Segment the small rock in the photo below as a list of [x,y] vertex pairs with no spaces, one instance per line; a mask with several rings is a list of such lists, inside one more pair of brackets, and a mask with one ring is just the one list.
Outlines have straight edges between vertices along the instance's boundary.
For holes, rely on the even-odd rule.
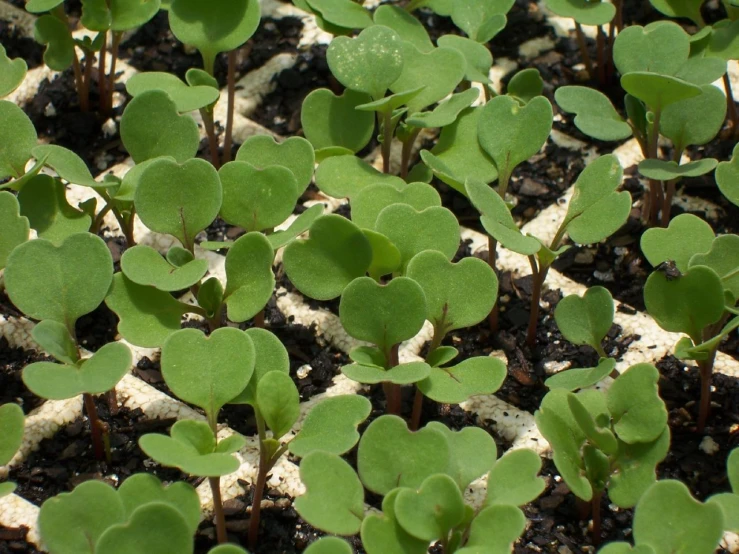
[[530,178],[526,177],[523,181],[519,189],[519,193],[523,195],[530,196],[542,196],[548,193],[549,191],[548,187]]
[[243,533],[248,531],[249,525],[249,519],[239,519],[235,520],[228,520],[226,523],[226,528],[230,531],[236,533]]
[[549,495],[551,496],[544,497],[539,500],[539,504],[542,509],[551,510],[556,508],[561,505],[564,500],[564,496],[558,495]]
[[245,503],[237,498],[233,498],[228,500],[223,503],[223,511],[226,516],[231,516],[245,511],[246,507]]
[[717,453],[720,449],[719,444],[714,441],[711,436],[705,436],[700,443],[699,448],[705,453],[709,455],[713,455]]
[[595,259],[594,252],[589,249],[583,249],[575,254],[574,260],[576,264],[585,265],[589,265],[593,263]]

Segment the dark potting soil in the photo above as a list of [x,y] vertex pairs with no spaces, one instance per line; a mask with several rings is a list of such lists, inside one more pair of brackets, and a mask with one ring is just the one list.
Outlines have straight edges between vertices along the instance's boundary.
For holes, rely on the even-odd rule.
[[43,47],[32,38],[25,37],[21,31],[10,22],[0,19],[0,43],[4,46],[7,56],[12,59],[19,58],[25,61],[29,70],[37,67],[43,64]]
[[3,335],[0,339],[0,405],[11,402],[19,404],[26,414],[41,405],[43,401],[28,390],[21,379],[22,369],[28,365],[40,361],[53,361],[48,357],[31,350],[25,350],[19,347],[11,347]]

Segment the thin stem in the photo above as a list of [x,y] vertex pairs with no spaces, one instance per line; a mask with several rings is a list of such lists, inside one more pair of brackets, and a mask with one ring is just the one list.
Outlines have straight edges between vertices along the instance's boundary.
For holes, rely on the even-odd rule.
[[605,85],[606,81],[605,52],[605,46],[606,38],[602,26],[597,26],[597,33],[596,43],[597,53],[598,79],[601,85]]
[[206,132],[208,138],[211,158],[212,163],[217,170],[220,166],[220,162],[218,150],[218,144],[216,136],[213,115],[212,111],[206,108],[201,108],[200,112]]
[[248,534],[248,543],[249,549],[253,551],[255,549],[258,537],[261,512],[261,503],[266,482],[266,477],[269,470],[267,457],[264,444],[266,439],[266,427],[264,419],[258,409],[255,409],[255,415],[258,431],[260,448],[258,473],[252,500],[252,506]]
[[543,281],[546,275],[545,270],[538,267],[535,256],[532,255],[528,257],[532,270],[532,279],[533,283],[529,323],[527,333],[526,343],[531,349],[535,344],[537,326],[540,306],[539,305]]
[[[492,237],[493,236],[488,235],[488,264],[494,272],[497,278],[499,277],[499,273],[497,269],[497,240]],[[497,333],[499,326],[499,303],[496,302],[488,316],[489,328],[492,333]]]
[[[650,197],[650,201],[647,221],[650,226],[654,226],[657,222],[657,215],[659,207],[663,204],[664,197],[661,182],[653,179],[649,179]],[[661,108],[654,109],[654,118],[653,123],[648,130],[648,148],[649,158],[654,159],[658,159],[658,144],[661,113]]]
[[[393,415],[400,415],[401,411],[401,386],[391,383],[387,383],[388,387],[384,389],[387,397],[387,413]],[[398,355],[399,343],[392,346],[388,357],[389,361],[389,368],[393,368],[399,364],[399,353]]]
[[594,74],[592,61],[589,54],[588,50],[585,36],[583,32],[582,27],[579,23],[575,22],[575,27],[577,40],[580,51],[581,56],[586,67],[586,69],[590,77],[592,78]]
[[[678,178],[667,181],[665,195],[663,201],[661,213],[661,227],[667,227],[670,221],[672,201],[676,190],[676,186],[679,180]],[[683,149],[676,145],[674,150],[672,159],[679,165],[682,155]]]
[[596,351],[600,358],[607,358],[608,356],[603,347],[601,344],[596,344],[598,345],[594,345]]
[[224,141],[223,164],[228,163],[231,159],[232,139],[234,115],[235,89],[235,75],[237,60],[236,50],[228,52],[227,84],[228,92],[227,118]]
[[408,175],[411,155],[412,155],[413,147],[421,130],[420,128],[416,128],[407,139],[403,142],[402,147],[401,170],[400,176],[402,179],[406,179]]
[[[383,162],[383,173],[390,173],[390,167],[391,147],[393,134],[392,123],[392,111],[382,114],[382,131],[383,141],[381,146],[381,150]],[[378,112],[378,118],[381,116]]]
[[102,225],[105,215],[112,210],[112,206],[106,203],[102,210],[96,215],[91,226],[90,231],[93,234],[98,234]]
[[83,89],[84,103],[87,108],[84,112],[89,110],[90,83],[91,79],[92,70],[94,62],[94,56],[92,51],[85,51],[85,60],[83,80]]
[[104,32],[102,42],[98,63],[98,80],[99,102],[99,111],[103,114],[107,113],[107,108],[106,104],[107,100],[106,77],[106,62],[107,40],[107,32]]
[[91,436],[94,453],[96,459],[101,461],[106,459],[104,442],[102,432],[101,422],[98,415],[94,400],[92,395],[85,393],[83,396],[83,400],[86,412],[89,420],[91,432]]
[[265,311],[263,308],[254,318],[254,327],[260,328],[264,328],[265,326]]
[[208,480],[212,492],[214,511],[216,526],[217,540],[219,544],[223,544],[227,542],[227,537],[225,515],[222,502],[220,487],[220,477],[209,477]]
[[[422,413],[423,401],[424,396],[420,389],[416,386],[412,411],[409,427],[411,431],[417,430],[419,426]],[[431,354],[440,346],[446,333],[442,332],[443,322],[442,325],[435,327],[433,337],[426,358],[428,359]]]
[[713,367],[713,356],[710,360],[700,361],[698,363],[700,373],[701,385],[701,394],[699,408],[699,413],[696,432],[701,433],[703,432],[710,413],[711,382]]
[[116,32],[118,31],[112,33],[111,58],[111,63],[108,86],[108,97],[106,101],[105,108],[107,111],[111,111],[113,106],[113,95],[115,87],[116,75],[116,68],[119,52],[119,46],[122,39],[122,32]]
[[89,112],[89,101],[87,97],[84,93],[84,85],[79,58],[75,48],[74,54],[73,65],[75,79],[75,83],[77,91],[81,112]]
[[596,546],[600,544],[601,540],[601,505],[602,491],[594,491],[591,501],[592,528],[593,542]]
[[723,81],[727,99],[727,111],[730,122],[731,121],[733,132],[735,137],[739,137],[739,114],[737,111],[736,105],[728,72],[723,74]]

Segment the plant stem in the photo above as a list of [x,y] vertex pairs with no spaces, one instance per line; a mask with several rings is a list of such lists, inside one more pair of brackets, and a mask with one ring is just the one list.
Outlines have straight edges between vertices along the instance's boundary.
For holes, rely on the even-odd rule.
[[[650,202],[647,217],[648,225],[653,226],[657,224],[657,215],[659,207],[663,204],[664,196],[661,182],[653,179],[649,179],[650,197]],[[661,108],[654,109],[654,118],[653,123],[648,129],[648,157],[652,159],[658,159],[658,144],[661,113]]]
[[269,468],[267,468],[268,462],[264,444],[266,440],[266,427],[264,419],[258,409],[255,408],[255,417],[257,424],[260,448],[258,474],[252,498],[252,506],[248,534],[248,543],[249,549],[253,551],[256,546],[259,530],[261,510],[261,503],[266,482],[266,478]]
[[597,344],[599,345],[594,345],[597,353],[601,358],[607,358],[608,356],[603,347],[601,344]]
[[586,39],[581,26],[579,23],[575,22],[575,27],[577,40],[580,51],[581,56],[586,67],[589,77],[592,78],[594,74],[592,61],[589,54],[587,46]]
[[[497,262],[496,258],[497,250],[497,240],[492,237],[493,236],[488,235],[488,264],[494,272],[497,278],[499,277],[499,273],[497,269]],[[497,300],[488,316],[489,328],[492,333],[497,333],[499,326],[499,304]]]
[[107,114],[107,108],[106,69],[107,32],[104,32],[102,42],[99,58],[98,73],[99,106],[98,107],[101,114]]
[[530,317],[527,332],[526,344],[532,349],[535,344],[539,312],[540,308],[539,304],[541,296],[543,282],[546,276],[546,272],[548,268],[539,268],[535,256],[532,255],[528,257],[532,270],[532,280],[533,284],[530,311]]
[[218,144],[216,136],[213,116],[213,112],[206,108],[201,108],[200,112],[205,130],[208,138],[211,158],[212,163],[217,170],[220,166],[220,162],[218,150]]
[[73,66],[75,78],[75,83],[77,90],[78,98],[80,106],[80,110],[83,112],[89,112],[89,102],[84,93],[84,85],[79,58],[75,48],[73,62]]
[[111,57],[111,65],[109,74],[108,89],[108,97],[106,101],[105,108],[109,113],[112,109],[113,105],[113,96],[116,78],[116,67],[118,59],[119,50],[119,46],[122,39],[122,32],[114,31],[112,34]]
[[217,540],[219,544],[223,544],[227,542],[227,536],[225,524],[225,515],[223,509],[220,487],[220,477],[209,477],[208,480],[212,492],[213,500],[214,512],[216,523]]
[[227,85],[228,92],[227,118],[224,141],[224,148],[222,162],[223,164],[228,163],[231,159],[232,140],[234,113],[235,89],[235,75],[237,59],[236,52],[237,51],[233,50],[228,53]]
[[84,105],[88,108],[82,111],[89,111],[89,107],[90,85],[92,70],[94,62],[94,55],[92,51],[85,51],[85,61],[83,81],[83,87],[82,87],[84,99]]
[[[411,417],[409,424],[409,429],[412,431],[416,431],[419,427],[422,413],[423,401],[424,396],[421,390],[416,385],[413,405]],[[429,357],[441,344],[445,335],[441,330],[443,326],[443,321],[442,324],[435,327],[433,337],[426,358],[428,359]]]
[[736,105],[728,72],[723,74],[723,81],[727,99],[727,112],[732,125],[733,132],[735,137],[739,137],[739,114],[737,111]]
[[[393,134],[392,131],[392,112],[389,111],[382,114],[382,119],[381,123],[383,140],[381,147],[381,150],[383,162],[383,173],[390,173],[390,162],[392,138]],[[381,116],[378,112],[378,118]]]
[[106,203],[106,204],[103,208],[95,217],[90,228],[90,233],[94,234],[98,234],[102,225],[102,223],[106,214],[111,211],[112,207],[110,204]]
[[106,460],[104,443],[102,433],[101,421],[100,421],[94,401],[93,396],[84,392],[83,399],[86,413],[87,413],[90,425],[92,442],[95,458],[100,461]]
[[413,147],[421,130],[420,128],[416,128],[402,145],[401,171],[400,176],[404,180],[407,178],[409,170],[410,160],[412,153]]
[[593,542],[596,546],[600,544],[601,540],[601,505],[602,491],[594,491],[591,502],[592,528]]
[[[401,415],[401,390],[400,385],[387,382],[382,384],[386,396],[387,406],[387,413],[393,415]],[[388,357],[389,365],[389,369],[391,369],[399,364],[398,349],[399,351],[399,344],[396,344],[391,347]]]
[[265,311],[263,308],[254,318],[254,327],[260,328],[264,328],[265,326]]
[[699,367],[701,382],[701,394],[699,408],[699,413],[696,432],[703,433],[710,412],[711,382],[713,367],[713,355],[709,360],[697,361]]
[[597,52],[597,56],[598,78],[599,82],[603,87],[606,83],[605,52],[605,46],[606,38],[602,26],[597,26],[597,33],[596,44]]

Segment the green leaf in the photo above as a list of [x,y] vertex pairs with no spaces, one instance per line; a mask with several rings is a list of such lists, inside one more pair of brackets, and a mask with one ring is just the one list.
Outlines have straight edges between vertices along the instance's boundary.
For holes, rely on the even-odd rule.
[[429,376],[431,369],[429,365],[423,362],[411,362],[398,365],[389,369],[385,369],[374,365],[353,364],[342,367],[342,372],[349,378],[355,381],[365,384],[390,383],[398,385],[404,385],[418,383]]
[[419,112],[407,118],[406,123],[414,127],[427,128],[444,127],[455,122],[460,112],[470,106],[479,97],[479,90],[472,88],[461,93],[453,94],[447,99],[442,102],[430,112]]
[[254,346],[256,357],[254,371],[247,387],[237,396],[230,400],[228,404],[242,404],[247,403],[254,406],[256,402],[256,386],[259,381],[270,372],[274,371],[289,374],[290,368],[290,363],[287,351],[280,340],[271,332],[261,328],[253,327],[244,331],[251,339]]
[[[603,490],[609,475],[604,475],[602,458],[615,454],[618,448],[618,442],[614,434],[609,428],[610,417],[603,404],[603,396],[600,392],[584,391],[580,395],[570,394],[567,398],[571,413],[580,429],[585,435],[590,443],[584,447],[582,454],[587,477],[597,490]],[[600,425],[600,417],[604,420],[605,425]],[[594,452],[598,449],[602,452]],[[584,404],[581,399],[588,404]]]
[[708,503],[714,503],[722,509],[724,522],[724,530],[736,533],[739,528],[739,495],[732,493],[721,493],[714,495],[707,500]]
[[545,382],[545,386],[551,389],[563,389],[569,391],[590,387],[598,383],[615,369],[615,360],[611,358],[601,358],[596,367],[588,368],[579,368],[562,371],[549,378]]
[[411,99],[407,101],[408,113],[412,115],[451,94],[464,77],[466,66],[466,61],[464,57],[459,51],[449,48],[437,48],[425,53],[409,42],[402,42],[401,56],[403,61],[402,71],[399,77],[388,87],[395,93],[411,90],[424,86],[425,88]]
[[609,291],[603,287],[596,286],[588,288],[583,296],[569,295],[559,302],[555,310],[555,320],[560,331],[567,340],[577,345],[589,345],[598,351],[602,350],[601,343],[607,334],[613,322],[615,310],[613,300]]
[[63,3],[64,0],[29,0],[26,5],[26,10],[31,13],[41,13],[45,12],[50,11],[57,6]]
[[345,287],[356,278],[364,275],[372,260],[372,251],[370,243],[360,229],[348,220],[335,214],[318,217],[311,227],[309,238],[296,240],[287,245],[283,254],[283,265],[288,276],[297,289],[309,297],[320,300],[329,300],[341,295]]
[[14,492],[17,487],[16,483],[7,481],[0,483],[0,499]]
[[715,177],[718,188],[727,199],[734,204],[739,206],[739,144],[734,149],[731,160],[719,163],[715,173]]
[[674,144],[677,150],[681,151],[691,145],[703,145],[715,138],[722,126],[726,113],[726,99],[723,93],[711,84],[707,84],[700,87],[701,93],[694,97],[671,104],[665,108],[660,121],[660,134],[670,139]]
[[164,72],[147,72],[134,75],[126,82],[126,89],[129,94],[134,97],[151,90],[160,90],[165,92],[174,103],[179,113],[185,113],[207,107],[218,101],[220,94],[219,88],[203,85],[189,86],[178,77],[172,74]]
[[362,523],[361,532],[362,543],[368,554],[425,554],[428,550],[428,543],[418,539],[407,533],[397,521],[395,509],[395,501],[402,488],[397,488],[387,493],[382,502],[382,514],[369,513]]
[[330,23],[333,26],[349,29],[362,29],[372,25],[372,18],[368,10],[355,2],[348,0],[307,0],[308,4],[321,15],[323,19]]
[[398,187],[393,184],[381,183],[369,185],[360,190],[351,200],[351,214],[352,220],[356,225],[365,229],[374,229],[378,216],[383,209],[394,204],[405,204],[419,211],[434,206],[441,206],[441,199],[435,188],[427,184],[418,182]]
[[628,93],[642,101],[652,110],[661,110],[672,104],[699,96],[702,92],[701,88],[676,77],[643,71],[639,72],[632,72],[622,76],[621,83],[622,88]]
[[258,0],[215,0],[206,5],[198,0],[173,0],[168,14],[170,27],[176,38],[185,44],[195,47],[202,55],[206,71],[212,75],[215,58],[218,53],[234,50],[244,44],[255,33],[260,21],[260,6]]
[[223,287],[217,277],[211,277],[201,284],[197,296],[197,304],[206,311],[207,317],[213,318],[220,310],[223,302]]
[[37,231],[39,237],[49,240],[57,245],[73,234],[86,232],[90,229],[91,220],[90,216],[74,208],[68,204],[66,197],[66,188],[59,180],[46,175],[38,175],[28,181],[18,195],[18,200],[21,210],[21,214],[27,218],[31,227]]
[[171,334],[180,329],[182,315],[191,310],[189,306],[174,299],[169,293],[150,287],[138,285],[129,280],[121,273],[117,273],[113,278],[109,294],[105,299],[106,305],[119,316],[118,331],[126,340],[135,345],[149,348],[160,347]]
[[362,111],[377,112],[383,114],[389,114],[394,112],[403,114],[400,109],[405,104],[423,91],[425,85],[413,89],[386,96],[378,100],[359,105],[356,109]]
[[81,483],[72,492],[59,494],[45,501],[41,507],[38,520],[39,530],[46,547],[55,554],[93,554],[95,545],[106,530],[111,526],[125,521],[125,513],[123,505],[115,489],[100,481],[92,480]]
[[176,291],[186,289],[199,282],[208,270],[208,262],[204,259],[193,260],[180,267],[176,267],[165,259],[153,248],[143,245],[137,245],[126,250],[121,258],[121,269],[128,279],[139,285],[152,286],[163,291]]
[[7,258],[14,248],[28,240],[30,227],[28,219],[20,214],[20,208],[17,199],[11,192],[0,191],[0,270],[5,267]]
[[691,268],[679,278],[670,280],[660,271],[653,272],[647,280],[644,290],[644,297],[647,311],[664,330],[672,332],[682,332],[691,337],[694,341],[699,342],[705,327],[718,321],[724,313],[724,295],[722,282],[712,269],[702,266],[697,266]]
[[210,225],[216,217],[221,206],[222,190],[218,174],[211,164],[201,159],[191,159],[181,164],[162,158],[150,164],[143,173],[135,193],[135,205],[137,213],[144,224],[153,231],[173,235],[186,247],[191,248],[196,235]]
[[135,510],[127,522],[111,526],[103,533],[98,542],[95,549],[96,554],[178,554],[191,551],[194,547],[194,540],[186,520],[176,508],[168,504],[157,502],[153,502],[142,506]]
[[141,26],[153,18],[162,6],[161,0],[111,0],[110,7],[112,18],[111,30],[116,31],[127,31]]
[[530,449],[519,449],[509,451],[497,461],[488,475],[487,494],[484,506],[504,505],[521,506],[534,500],[542,493],[546,486],[545,480],[538,476],[542,464],[540,456]]
[[480,220],[485,230],[506,248],[523,255],[533,255],[540,251],[542,244],[539,240],[532,236],[524,236],[517,226],[505,201],[491,187],[480,181],[468,179],[465,189],[473,205],[481,214]]
[[659,372],[652,364],[643,363],[632,366],[618,377],[608,390],[607,395],[608,408],[614,420],[614,429],[620,440],[630,444],[649,442],[658,438],[664,430],[667,423],[667,410],[659,395],[658,386]]
[[343,291],[339,311],[342,325],[348,334],[355,338],[373,343],[386,353],[394,345],[411,338],[421,329],[425,320],[426,308],[424,293],[420,286],[413,280],[401,277],[392,280],[386,285],[381,285],[368,277],[359,277],[351,282]]
[[315,178],[317,187],[324,193],[335,198],[342,198],[354,196],[364,188],[373,184],[384,183],[395,185],[397,189],[403,187],[404,182],[398,177],[382,173],[359,158],[352,155],[342,155],[325,159],[318,167]]
[[6,55],[6,49],[0,44],[0,97],[6,96],[15,90],[22,83],[28,69],[25,61],[21,58],[11,59]]
[[313,148],[307,140],[300,137],[291,137],[278,144],[273,137],[266,135],[258,135],[249,138],[242,144],[236,156],[236,161],[245,162],[260,170],[264,170],[273,165],[284,167],[293,172],[297,185],[298,195],[305,191],[312,179],[314,170],[315,157]]
[[437,206],[418,211],[412,207],[404,204],[394,204],[383,209],[378,215],[375,226],[376,231],[386,236],[400,251],[402,259],[402,270],[405,271],[408,264],[415,255],[425,250],[433,250],[441,252],[449,261],[456,254],[460,239],[460,229],[456,218],[450,210]]
[[512,173],[514,168],[537,153],[546,142],[552,127],[552,106],[545,97],[536,97],[524,106],[520,105],[517,100],[508,96],[497,96],[489,101],[483,109],[479,122],[479,140],[482,147],[494,161],[499,173],[507,179]]
[[165,486],[158,478],[151,474],[145,473],[139,473],[128,477],[120,486],[118,490],[119,497],[129,518],[140,507],[153,502],[164,503],[177,510],[187,523],[188,529],[187,535],[193,535],[196,531],[201,519],[199,498],[194,488],[186,482],[176,482]]
[[367,271],[370,277],[379,282],[380,278],[385,275],[391,274],[399,269],[401,264],[401,255],[399,250],[392,243],[388,238],[381,234],[367,229],[362,230],[371,245],[373,254],[372,262]]
[[617,69],[622,76],[634,72],[651,72],[666,76],[675,74],[687,60],[690,52],[690,39],[688,34],[676,23],[669,21],[657,21],[644,27],[637,25],[628,26],[619,33],[614,44],[613,59]]
[[656,480],[656,466],[664,460],[670,447],[670,433],[669,428],[665,428],[662,434],[654,442],[628,444],[624,442],[619,442],[619,450],[614,461],[614,472],[611,477],[608,489],[609,498],[617,505],[625,508],[632,507],[637,503],[644,493]]
[[49,319],[62,323],[71,331],[77,319],[97,308],[106,296],[113,276],[112,256],[104,241],[98,237],[87,233],[70,235],[58,246],[43,238],[23,243],[15,248],[8,258],[4,276],[7,292],[13,304],[29,317],[40,320]]
[[426,428],[437,430],[445,436],[450,448],[450,463],[447,469],[446,474],[454,478],[460,490],[464,491],[471,482],[480,477],[490,470],[496,462],[497,452],[495,441],[487,431],[478,427],[467,427],[457,431],[452,431],[443,424],[439,422],[432,421],[427,424]]
[[[416,255],[408,264],[406,275],[420,284],[425,294],[427,311],[426,317],[436,328],[436,332],[443,333],[475,325],[483,320],[490,312],[497,299],[498,281],[495,273],[489,265],[480,259],[472,258],[465,258],[456,263],[450,262],[445,255],[438,251],[426,250]],[[473,297],[468,293],[475,288],[477,292]]]
[[717,58],[706,56],[696,56],[690,57],[687,61],[674,76],[696,85],[708,85],[722,78],[723,74],[727,71],[726,61]]
[[705,253],[693,255],[690,259],[689,265],[691,268],[695,266],[706,266],[714,270],[721,280],[725,290],[730,292],[735,298],[739,298],[739,236],[731,234],[732,235],[723,235],[715,238],[709,251]]
[[0,406],[0,429],[2,429],[2,439],[0,439],[0,465],[5,466],[12,460],[22,443],[24,431],[24,414],[22,409],[18,404],[12,403],[8,403]]
[[649,0],[653,7],[663,14],[675,18],[687,18],[691,20],[699,27],[703,27],[705,23],[701,14],[701,7],[705,0]]
[[21,108],[10,102],[0,100],[0,180],[9,177],[18,178],[24,174],[26,164],[31,157],[31,151],[36,146],[37,138],[36,130],[28,117]]
[[404,530],[416,538],[430,542],[446,538],[449,532],[460,523],[464,517],[464,501],[461,493],[455,481],[447,475],[437,474],[429,477],[423,482],[418,490],[403,489],[398,493],[395,504],[396,518]]
[[75,153],[63,147],[54,145],[40,145],[32,149],[32,155],[38,160],[44,160],[45,165],[54,169],[59,177],[73,184],[95,187],[101,186],[101,182],[97,184],[84,161]]
[[287,245],[300,235],[309,230],[315,220],[323,214],[324,208],[324,204],[315,204],[302,213],[291,223],[287,229],[275,232],[267,236],[270,243],[275,251],[280,248]]
[[451,15],[454,24],[462,30],[472,39],[478,42],[483,43],[490,41],[505,25],[505,15],[513,5],[512,0],[499,0],[495,1],[485,0],[468,0],[454,3]]
[[32,329],[31,334],[35,342],[45,351],[59,361],[66,364],[72,365],[76,364],[79,359],[79,353],[76,345],[68,329],[60,323],[52,320],[46,320],[40,322]]
[[457,554],[476,554],[480,552],[487,554],[505,554],[511,551],[513,544],[524,531],[526,524],[526,519],[522,511],[514,506],[506,505],[495,505],[486,508],[479,513],[472,523],[469,536],[464,548],[457,550]]
[[344,454],[353,448],[360,438],[357,428],[369,415],[371,410],[371,404],[365,397],[353,395],[340,395],[322,400],[313,407],[303,423],[299,433],[289,444],[289,449],[292,454],[299,457],[304,457],[313,452],[319,450],[338,455]]
[[366,429],[360,441],[357,460],[358,473],[366,488],[378,494],[385,495],[397,487],[419,488],[426,478],[437,473],[445,473],[449,463],[450,448],[444,435],[438,430],[427,428],[414,432],[409,431],[404,420],[397,416],[385,415],[373,421]]
[[248,384],[254,369],[255,353],[251,339],[244,332],[234,328],[222,328],[216,330],[208,337],[196,329],[183,329],[172,334],[165,342],[162,348],[161,364],[163,377],[172,391],[178,398],[202,408],[211,419],[215,420],[220,409]]
[[340,538],[328,536],[311,543],[305,551],[305,554],[354,554],[354,551],[348,543]]
[[404,53],[401,38],[394,30],[380,25],[374,25],[364,30],[354,39],[341,36],[334,39],[329,46],[326,55],[328,64],[333,74],[341,84],[350,89],[368,94],[375,100],[382,98],[389,87],[396,82],[400,76],[404,65],[403,57]]
[[722,516],[721,509],[713,503],[703,504],[693,499],[687,487],[679,481],[665,480],[651,486],[641,498],[635,512],[633,528],[635,543],[640,544],[647,544],[653,548],[656,554],[666,554],[679,551],[692,552],[712,552],[717,546],[723,534]]
[[505,363],[495,358],[484,356],[480,356],[467,359],[452,367],[440,368],[432,368],[429,377],[417,384],[419,390],[426,396],[437,402],[445,404],[458,404],[467,400],[472,396],[492,394],[500,388],[507,374]]
[[112,21],[112,17],[110,12],[109,5],[103,0],[82,0],[82,13],[80,21],[85,28],[97,32],[103,32],[109,29]]
[[273,438],[277,440],[289,432],[300,416],[300,400],[298,391],[289,374],[278,371],[267,372],[257,383],[256,394],[256,404],[268,427],[273,433]]
[[318,89],[313,91],[304,99],[301,109],[301,122],[305,136],[316,150],[331,147],[341,147],[356,153],[367,145],[371,139],[375,128],[375,119],[373,114],[357,110],[357,106],[368,103],[371,99],[368,94],[347,89],[339,97],[327,89]]
[[51,69],[57,71],[63,71],[72,65],[74,58],[74,53],[75,43],[67,24],[67,23],[52,15],[43,15],[37,19],[34,28],[34,37],[36,41],[46,46],[43,57],[45,64]]
[[385,368],[387,364],[387,361],[383,352],[378,348],[374,346],[364,345],[360,345],[351,349],[349,356],[352,361],[365,365],[375,366],[381,368]]
[[687,177],[697,177],[708,173],[714,170],[718,166],[718,161],[712,158],[706,158],[679,165],[676,162],[656,159],[646,159],[641,161],[638,167],[641,174],[650,179],[665,181]]
[[553,12],[561,17],[572,18],[578,23],[582,25],[598,26],[607,24],[614,18],[616,11],[615,6],[611,3],[599,1],[591,2],[587,0],[548,0],[546,5]]
[[453,360],[460,353],[456,348],[449,346],[441,346],[428,353],[426,362],[433,367],[439,367]]
[[200,141],[198,126],[189,114],[180,115],[176,104],[165,91],[157,90],[149,90],[138,95],[127,105],[121,118],[120,127],[121,138],[126,149],[137,164],[161,156],[171,156],[178,162],[184,162],[196,156]]
[[424,53],[433,50],[434,46],[425,28],[421,22],[406,11],[400,7],[387,4],[379,6],[375,11],[373,17],[375,25],[382,25],[392,29],[397,32],[403,40],[413,44]]
[[666,229],[656,228],[648,229],[642,236],[640,244],[643,253],[651,265],[656,266],[666,261],[673,261],[679,270],[684,273],[688,270],[690,259],[696,254],[706,253],[711,249],[714,239],[714,234],[710,225],[698,217],[691,214],[681,214],[671,220]]
[[[208,554],[249,554],[249,552],[243,548],[239,546],[232,544],[222,544],[215,547],[208,551]],[[343,554],[338,552],[335,554]],[[333,554],[328,552],[327,552],[327,554]]]
[[[613,106],[609,98],[602,93],[592,88],[580,86],[565,86],[558,88],[555,92],[555,99],[558,105],[566,112],[575,114],[574,123],[577,128],[585,134],[599,140],[612,141],[625,139],[632,135],[632,130],[628,123],[623,119]],[[585,1],[588,5],[613,6],[605,2],[594,3]]]
[[359,532],[364,514],[364,489],[357,475],[349,464],[334,454],[321,451],[314,451],[302,459],[300,466],[300,475],[307,492],[295,499],[294,505],[301,517],[313,526],[329,533],[344,535],[353,535]]
[[712,56],[716,56],[724,60],[738,59],[739,55],[739,40],[737,39],[739,26],[735,20],[721,27],[714,26],[711,33],[709,42],[706,50],[706,54]]
[[493,59],[492,55],[486,46],[468,38],[450,34],[439,37],[437,43],[439,47],[455,49],[465,57],[466,65],[464,79],[471,82],[490,83],[489,73],[493,63]]
[[80,394],[101,394],[112,389],[132,367],[132,357],[129,348],[121,343],[108,343],[97,351],[91,358],[82,361],[78,367],[70,365],[45,362],[36,362],[25,367],[23,371],[23,382],[35,394],[41,397],[53,400],[60,400],[74,397]]

